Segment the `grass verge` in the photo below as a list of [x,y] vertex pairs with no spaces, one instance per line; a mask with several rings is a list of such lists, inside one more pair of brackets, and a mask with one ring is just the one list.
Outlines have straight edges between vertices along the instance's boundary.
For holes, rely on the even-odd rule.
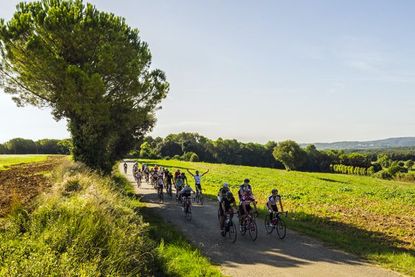
[[18,200],[14,201],[11,213],[0,221],[0,276],[148,276],[157,271],[157,256],[156,245],[148,235],[148,226],[135,211],[128,198],[121,193],[122,189],[118,181],[108,177],[103,177],[98,175],[81,165],[67,161],[59,170],[55,170],[53,178],[55,183],[50,192],[40,197],[34,210],[30,214]]

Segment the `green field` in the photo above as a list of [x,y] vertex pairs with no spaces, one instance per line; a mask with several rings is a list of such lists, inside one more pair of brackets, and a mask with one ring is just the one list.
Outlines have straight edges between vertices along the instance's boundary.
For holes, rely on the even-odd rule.
[[48,155],[0,155],[0,170],[4,170],[13,165],[20,164],[28,163],[41,162],[47,160]]
[[222,183],[227,182],[231,185],[232,190],[235,194],[239,185],[245,178],[249,178],[253,186],[253,190],[260,207],[264,207],[265,200],[273,187],[278,188],[283,198],[283,204],[290,213],[289,222],[289,227],[318,238],[329,244],[343,249],[386,267],[414,276],[415,275],[415,185],[410,183],[382,180],[370,177],[320,173],[310,173],[263,168],[217,164],[184,162],[173,160],[139,160],[151,164],[156,163],[163,166],[183,170],[187,169],[203,171],[210,169],[209,173],[203,177],[202,185],[206,194],[212,197],[216,196],[218,190]]

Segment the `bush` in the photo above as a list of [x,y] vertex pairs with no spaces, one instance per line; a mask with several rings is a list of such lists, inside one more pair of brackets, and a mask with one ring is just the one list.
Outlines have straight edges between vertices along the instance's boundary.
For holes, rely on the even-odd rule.
[[389,180],[392,179],[393,176],[387,171],[386,170],[382,170],[374,174],[374,177],[378,178],[385,179]]
[[191,159],[192,155],[196,155],[197,157],[197,154],[193,152],[187,152],[183,154],[181,158],[183,159],[181,160],[187,161],[191,161]]
[[182,160],[181,156],[180,155],[176,155],[171,158],[174,160]]
[[190,161],[193,162],[199,162],[199,158],[197,154],[195,153],[193,153],[190,158]]

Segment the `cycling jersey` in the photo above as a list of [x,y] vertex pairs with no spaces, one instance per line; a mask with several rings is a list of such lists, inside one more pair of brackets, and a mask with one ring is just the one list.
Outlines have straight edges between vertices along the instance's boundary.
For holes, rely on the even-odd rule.
[[201,176],[199,175],[194,175],[195,183],[195,184],[200,185],[201,183]]
[[229,192],[229,188],[225,187],[223,187],[219,190],[218,195],[218,200],[221,202],[223,198],[225,198],[227,192]]
[[242,197],[245,193],[250,192],[252,192],[252,188],[250,184],[245,185],[244,183],[243,185],[241,185],[239,190],[238,193],[239,198],[242,202]]
[[272,195],[268,197],[268,204],[272,206],[277,205],[277,204],[281,199],[280,195],[276,195],[274,199],[274,196]]
[[225,207],[225,209],[227,212],[230,208],[231,210],[232,204],[233,204],[237,201],[235,199],[232,195],[231,199],[226,198],[228,197],[223,198],[223,202]]
[[192,187],[186,186],[180,191],[179,195],[186,197],[190,197],[191,193],[193,190],[190,188]]

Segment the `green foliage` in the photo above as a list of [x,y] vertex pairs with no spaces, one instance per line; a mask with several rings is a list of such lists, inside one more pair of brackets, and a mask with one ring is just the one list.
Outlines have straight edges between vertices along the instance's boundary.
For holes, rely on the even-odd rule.
[[4,145],[8,154],[37,154],[38,152],[37,146],[35,142],[32,140],[20,138],[14,138],[5,143]]
[[287,170],[294,170],[299,169],[303,166],[306,161],[306,154],[295,141],[288,140],[279,143],[274,149],[273,154],[276,159],[282,162]]
[[9,219],[6,220],[0,229],[0,252],[2,256],[0,260],[0,276],[6,276],[145,276],[152,275],[155,254],[155,245],[147,235],[147,226],[139,215],[134,212],[131,203],[121,193],[122,189],[115,179],[104,178],[87,170],[82,165],[67,165],[55,173],[57,182],[53,190],[38,201],[39,205],[30,214],[21,207],[15,207]]
[[193,153],[190,158],[189,161],[194,162],[198,162],[199,160],[199,158],[197,154],[195,153]]
[[18,105],[31,104],[38,106],[51,106],[54,117],[58,120],[64,118],[68,119],[68,127],[72,135],[73,145],[73,153],[75,160],[82,161],[92,168],[98,169],[105,173],[110,173],[114,163],[129,151],[134,145],[155,124],[154,111],[169,89],[162,70],[150,70],[151,56],[147,44],[140,39],[138,31],[128,26],[124,19],[109,13],[101,12],[90,4],[84,5],[82,1],[71,0],[67,1],[43,0],[19,4],[15,13],[9,22],[0,24],[0,75],[5,92],[14,95],[14,99]]

